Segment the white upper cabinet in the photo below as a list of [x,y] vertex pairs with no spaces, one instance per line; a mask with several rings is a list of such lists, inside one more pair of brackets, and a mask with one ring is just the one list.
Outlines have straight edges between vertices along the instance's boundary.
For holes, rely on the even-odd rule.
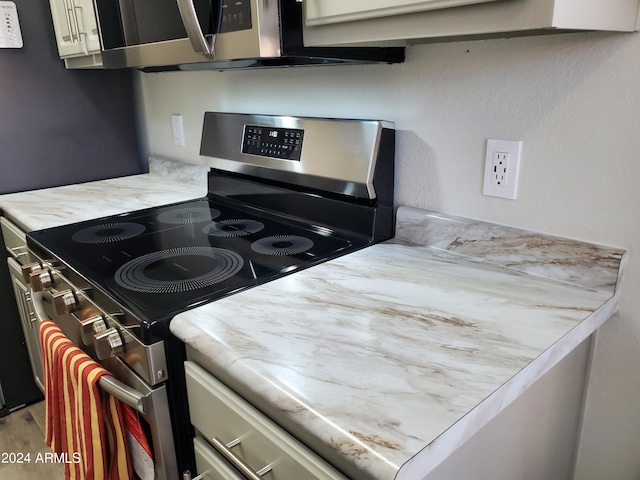
[[102,66],[100,54],[101,50],[95,13],[92,0],[49,0],[56,40],[60,57],[65,60],[66,68],[93,68]]
[[305,44],[310,46],[359,44],[368,45],[388,45],[463,38],[476,38],[556,33],[589,30],[624,31],[635,31],[639,0],[415,0],[303,0],[305,16]]
[[413,0],[357,0],[343,1],[321,0],[308,0],[306,11],[307,25],[318,25],[374,18],[439,9],[482,3],[497,0],[423,0],[419,1]]

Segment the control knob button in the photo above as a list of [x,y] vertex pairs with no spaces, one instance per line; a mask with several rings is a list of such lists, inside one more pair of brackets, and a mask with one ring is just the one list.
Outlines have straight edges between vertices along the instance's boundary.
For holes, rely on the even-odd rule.
[[31,278],[31,274],[36,272],[42,270],[42,268],[40,264],[36,262],[32,263],[26,264],[21,267],[22,269],[22,273],[24,281],[28,284],[30,284]]
[[96,355],[98,359],[103,360],[120,353],[124,352],[124,344],[120,335],[116,328],[109,328],[94,335],[94,343]]
[[104,320],[105,319],[98,319],[93,325],[93,330],[94,334],[97,334],[107,330],[107,326]]
[[77,303],[74,295],[71,290],[64,290],[52,294],[53,301],[56,313],[60,315],[70,314],[76,310]]
[[30,284],[33,290],[37,292],[50,289],[53,285],[53,281],[51,273],[47,270],[39,270],[30,274]]
[[108,336],[108,342],[111,349],[113,355],[117,355],[124,352],[124,344],[122,338],[117,330],[113,329],[115,331]]
[[[93,344],[94,340],[93,335],[98,332],[107,328],[101,315],[95,315],[80,321],[81,327],[81,337],[84,345],[89,345]],[[100,322],[102,325],[102,329],[98,331],[98,325]]]

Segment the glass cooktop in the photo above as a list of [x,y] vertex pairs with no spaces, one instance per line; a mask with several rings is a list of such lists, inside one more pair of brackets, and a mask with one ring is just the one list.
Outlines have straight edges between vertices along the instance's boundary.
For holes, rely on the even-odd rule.
[[347,238],[325,228],[304,224],[240,206],[231,206],[206,198],[33,232],[29,235],[69,267],[106,293],[149,326],[159,319],[170,318],[179,312],[334,257],[366,244],[361,238]]

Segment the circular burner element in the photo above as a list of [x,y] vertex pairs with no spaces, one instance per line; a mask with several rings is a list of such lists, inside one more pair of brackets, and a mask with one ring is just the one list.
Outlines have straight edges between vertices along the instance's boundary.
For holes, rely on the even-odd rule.
[[115,272],[115,280],[118,285],[130,290],[143,293],[173,293],[191,291],[207,287],[224,281],[236,274],[243,266],[244,262],[241,256],[234,252],[225,249],[210,247],[179,247],[155,252],[139,257],[124,264]]
[[84,244],[101,244],[115,242],[135,237],[143,233],[147,229],[142,225],[137,223],[123,222],[121,223],[109,223],[97,225],[80,230],[76,232],[72,235],[72,240]]
[[290,235],[277,235],[263,238],[252,243],[251,249],[260,254],[267,255],[293,255],[306,252],[314,246],[314,242],[312,240],[305,237]]
[[204,207],[185,207],[183,208],[178,208],[161,213],[157,217],[158,221],[165,223],[177,225],[182,225],[198,223],[211,220],[217,218],[221,213],[220,211],[214,208]]
[[246,219],[233,219],[231,220],[225,220],[218,222],[214,222],[205,226],[202,231],[208,235],[218,237],[232,237],[243,236],[259,232],[264,228],[264,224],[258,221]]

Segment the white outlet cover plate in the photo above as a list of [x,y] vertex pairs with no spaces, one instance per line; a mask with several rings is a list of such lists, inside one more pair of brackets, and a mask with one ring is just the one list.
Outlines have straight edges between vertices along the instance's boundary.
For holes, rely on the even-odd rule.
[[[499,140],[495,139],[488,139],[486,149],[484,182],[483,191],[483,195],[494,196],[509,199],[516,199],[517,197],[522,145],[522,141]],[[493,169],[493,162],[494,154],[499,152],[509,154],[508,168],[506,182],[500,186],[491,181],[494,174]]]

